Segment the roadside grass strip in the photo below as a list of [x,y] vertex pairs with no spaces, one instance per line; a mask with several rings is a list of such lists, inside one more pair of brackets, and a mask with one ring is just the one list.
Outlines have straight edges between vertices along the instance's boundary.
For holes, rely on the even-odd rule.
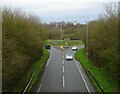
[[48,39],[47,44],[50,44],[52,46],[72,46],[76,45],[77,46],[83,44],[83,42],[79,40],[62,40],[62,43],[61,40],[49,40]]
[[111,78],[111,77],[112,76],[108,75],[98,67],[94,65],[93,64],[91,60],[88,58],[86,61],[85,50],[83,47],[82,49],[78,50],[75,55],[75,57],[81,64],[89,76],[89,77],[91,80],[96,89],[97,92],[101,92],[101,90],[98,86],[97,84],[88,72],[88,68],[90,70],[96,79],[102,87],[105,92],[115,92],[116,91],[117,93],[117,86]]

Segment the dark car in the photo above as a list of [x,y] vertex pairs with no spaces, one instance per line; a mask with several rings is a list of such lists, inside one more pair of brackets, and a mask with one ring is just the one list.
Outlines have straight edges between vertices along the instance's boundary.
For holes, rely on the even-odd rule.
[[47,49],[51,49],[51,48],[50,44],[46,44],[45,47]]

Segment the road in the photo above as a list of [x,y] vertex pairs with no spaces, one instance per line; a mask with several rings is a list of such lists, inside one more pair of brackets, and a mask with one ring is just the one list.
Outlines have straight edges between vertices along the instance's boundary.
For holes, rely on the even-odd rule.
[[[70,48],[68,48],[62,52],[62,51],[56,48],[52,47],[50,51],[51,54],[50,59],[49,59],[47,64],[46,65],[45,70],[43,74],[42,79],[39,81],[38,82],[35,89],[34,88],[34,92],[88,92],[90,94],[91,92],[95,92],[95,90],[90,81],[88,77],[82,67],[80,63],[74,59],[72,61],[68,61],[65,59],[65,55],[68,54],[72,54],[74,57],[75,51],[71,51],[73,50]],[[82,46],[78,47],[80,48],[84,47]]]

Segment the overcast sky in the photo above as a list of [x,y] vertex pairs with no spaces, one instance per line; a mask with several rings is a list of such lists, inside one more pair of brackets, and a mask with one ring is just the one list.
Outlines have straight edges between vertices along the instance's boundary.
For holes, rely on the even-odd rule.
[[86,23],[84,22],[92,20],[97,19],[99,14],[103,13],[104,9],[104,4],[110,2],[117,2],[120,0],[0,0],[0,5],[1,7],[6,6],[13,8],[19,8],[23,11],[24,11],[29,14],[33,14],[39,17],[44,22],[49,22],[58,21],[72,21],[72,22],[76,21],[82,23]]

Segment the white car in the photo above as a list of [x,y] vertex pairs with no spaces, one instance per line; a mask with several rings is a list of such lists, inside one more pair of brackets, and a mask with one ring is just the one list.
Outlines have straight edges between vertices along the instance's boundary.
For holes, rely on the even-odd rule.
[[73,58],[73,56],[71,55],[66,55],[66,60],[72,60]]
[[72,49],[73,51],[74,49],[74,51],[78,49],[78,47],[77,46],[73,46]]

